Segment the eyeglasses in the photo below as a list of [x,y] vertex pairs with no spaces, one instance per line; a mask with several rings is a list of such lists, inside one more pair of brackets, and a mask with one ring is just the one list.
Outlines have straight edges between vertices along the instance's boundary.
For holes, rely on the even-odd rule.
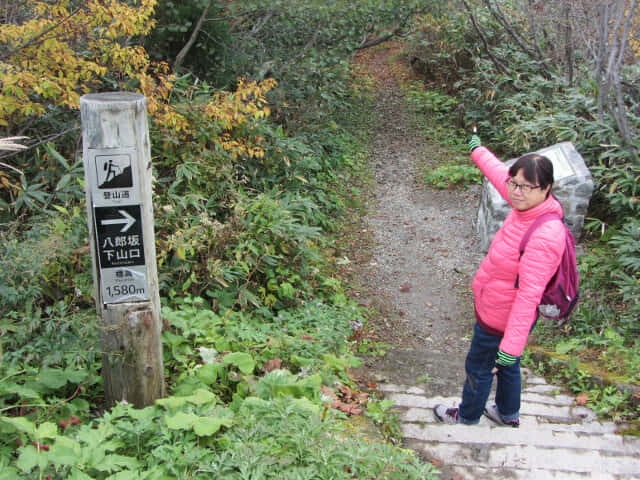
[[533,190],[537,189],[541,189],[543,188],[539,185],[533,186],[534,185],[523,184],[519,184],[513,181],[513,179],[509,178],[506,181],[508,188],[512,190],[516,190],[520,189],[521,193],[527,194],[531,193]]

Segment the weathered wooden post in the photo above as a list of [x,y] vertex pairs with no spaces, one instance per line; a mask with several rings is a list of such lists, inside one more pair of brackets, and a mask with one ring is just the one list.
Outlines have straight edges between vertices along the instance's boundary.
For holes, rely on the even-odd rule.
[[161,330],[161,316],[156,264],[152,199],[151,161],[145,97],[139,94],[116,92],[84,95],[80,98],[83,141],[83,160],[85,172],[86,198],[93,265],[96,307],[101,319],[101,342],[103,354],[103,372],[106,400],[109,407],[119,401],[126,401],[140,408],[149,405],[164,394]]

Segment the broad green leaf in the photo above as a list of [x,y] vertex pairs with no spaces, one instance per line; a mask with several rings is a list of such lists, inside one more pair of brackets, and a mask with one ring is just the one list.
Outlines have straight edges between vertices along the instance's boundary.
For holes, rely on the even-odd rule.
[[69,476],[68,475],[67,480],[93,480],[93,477],[90,476],[83,472],[79,469],[77,468],[73,468]]
[[67,368],[64,373],[68,381],[77,384],[81,383],[85,381],[89,378],[89,372],[82,370],[75,369],[71,368]]
[[202,436],[212,435],[217,432],[220,428],[222,426],[230,427],[233,422],[232,418],[203,417],[200,417],[194,424],[194,431],[197,435]]
[[188,401],[196,405],[201,405],[209,403],[215,403],[217,400],[217,396],[213,393],[207,390],[203,389],[198,389],[192,396],[186,397]]
[[38,393],[34,390],[30,388],[19,385],[13,382],[3,381],[5,382],[0,382],[0,395],[5,394],[13,394],[17,395],[22,398],[36,399],[40,397]]
[[11,425],[20,431],[24,432],[32,436],[36,435],[37,428],[35,424],[24,417],[0,417],[0,421]]
[[165,419],[168,428],[174,430],[190,430],[193,428],[194,422],[198,419],[197,415],[180,412],[175,415],[171,416],[166,416]]
[[156,404],[167,408],[173,410],[181,407],[188,402],[187,397],[175,396],[171,396],[169,397],[156,400]]
[[99,464],[93,466],[98,470],[107,472],[115,470],[121,470],[122,468],[126,468],[130,469],[139,467],[139,462],[134,458],[115,454],[111,454],[104,457]]
[[57,389],[63,387],[67,382],[67,377],[66,373],[62,370],[58,369],[47,368],[43,368],[38,375],[37,380],[49,388],[53,389]]
[[244,374],[248,375],[252,373],[255,367],[255,362],[250,354],[245,352],[234,352],[226,355],[223,359],[225,364],[230,364],[235,366]]
[[82,449],[81,445],[73,439],[66,437],[59,437],[51,449],[51,454],[54,459],[56,464],[70,466],[78,464]]
[[163,478],[161,477],[148,477],[149,471],[142,474],[138,471],[125,470],[125,471],[118,472],[114,474],[107,477],[106,480],[140,480],[146,478]]
[[572,339],[567,341],[561,342],[557,344],[555,349],[556,353],[561,354],[566,354],[574,350],[580,350],[581,348],[580,342],[575,339]]
[[48,452],[44,451],[38,452],[33,445],[28,445],[19,449],[20,454],[18,459],[16,462],[16,466],[26,473],[31,472],[34,468],[38,467],[42,470],[50,463],[49,460]]
[[326,354],[321,357],[328,365],[338,369],[353,368],[358,367],[362,363],[361,359],[352,355],[344,355],[339,357],[332,354]]
[[13,467],[6,466],[1,469],[0,470],[0,480],[14,480],[20,478],[19,470]]
[[149,470],[147,464],[144,469],[134,470],[127,470],[115,473],[107,477],[106,480],[169,480],[173,478],[168,476],[163,468],[159,467],[154,467]]
[[35,435],[37,439],[49,438],[49,439],[57,437],[58,433],[58,429],[56,424],[49,422],[45,422],[38,427]]
[[7,458],[9,456],[0,457],[0,480],[14,480],[21,477],[18,470],[12,466],[10,466],[10,463],[13,463],[13,457]]
[[71,182],[72,178],[72,176],[68,174],[64,174],[59,181],[56,186],[56,191],[58,191],[62,190]]
[[219,364],[204,364],[197,372],[197,377],[201,380],[208,385],[212,385],[217,381],[218,377],[218,373],[220,369],[221,365]]

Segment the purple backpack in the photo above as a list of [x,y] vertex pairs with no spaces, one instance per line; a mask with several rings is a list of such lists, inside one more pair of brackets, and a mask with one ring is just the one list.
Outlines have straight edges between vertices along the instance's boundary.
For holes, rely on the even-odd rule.
[[[575,307],[579,298],[579,275],[577,269],[575,241],[571,232],[563,222],[565,233],[565,249],[557,271],[547,285],[543,294],[538,310],[544,317],[552,319],[559,319],[559,326],[564,324]],[[557,219],[562,220],[561,216],[557,213],[549,212],[538,217],[529,228],[523,237],[520,244],[520,256],[521,258],[531,235],[537,227],[549,220]],[[518,288],[518,278],[514,287]]]

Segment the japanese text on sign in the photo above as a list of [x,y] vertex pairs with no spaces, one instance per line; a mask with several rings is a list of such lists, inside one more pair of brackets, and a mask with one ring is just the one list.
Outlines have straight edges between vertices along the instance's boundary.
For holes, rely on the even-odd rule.
[[107,268],[144,265],[144,250],[142,242],[141,212],[139,205],[126,205],[115,207],[94,207],[94,211],[100,268]]

